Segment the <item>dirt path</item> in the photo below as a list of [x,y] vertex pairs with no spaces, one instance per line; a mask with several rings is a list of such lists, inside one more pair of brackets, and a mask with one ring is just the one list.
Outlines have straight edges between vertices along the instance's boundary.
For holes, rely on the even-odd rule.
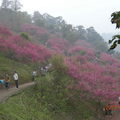
[[112,117],[108,116],[105,117],[104,120],[120,120],[120,110],[116,111],[114,111]]
[[26,83],[22,85],[18,86],[20,87],[18,88],[13,87],[9,89],[5,89],[5,88],[0,90],[0,102],[2,102],[9,98],[11,96],[15,94],[21,90],[23,90],[23,89],[33,85],[36,83],[33,82],[29,82],[31,83]]
[[120,111],[118,111],[113,115],[112,119],[109,120],[120,120]]

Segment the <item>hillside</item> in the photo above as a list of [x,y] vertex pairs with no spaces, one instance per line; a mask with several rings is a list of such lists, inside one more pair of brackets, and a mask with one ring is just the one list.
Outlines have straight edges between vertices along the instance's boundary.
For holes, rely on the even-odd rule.
[[[2,104],[0,104],[0,120],[19,120],[28,119],[37,120],[41,119],[46,120],[59,120],[63,119],[68,120],[91,120],[98,119],[103,117],[102,109],[105,104],[110,103],[115,104],[120,94],[120,86],[119,82],[120,76],[120,53],[114,53],[108,51],[108,47],[105,43],[102,37],[92,27],[85,29],[82,25],[74,26],[70,25],[65,22],[62,17],[53,17],[48,14],[41,15],[38,11],[34,12],[34,15],[29,15],[27,12],[15,11],[9,8],[1,8],[0,11],[0,30],[0,71],[1,79],[5,73],[9,73],[12,80],[12,74],[15,70],[19,73],[20,79],[20,83],[25,83],[31,80],[31,72],[36,69],[37,73],[37,76],[35,80],[36,84],[33,88],[26,90],[22,93],[12,97],[9,100]],[[51,63],[52,67],[46,72],[41,70],[41,66],[43,68]]]
[[97,33],[93,27],[92,27],[85,29],[83,25],[74,26],[70,24],[67,24],[65,20],[60,16],[56,17],[54,17],[46,13],[42,15],[37,11],[35,11],[33,15],[28,14],[25,10],[25,12],[18,11],[20,12],[15,12],[14,10],[8,9],[0,9],[0,16],[2,16],[0,19],[0,24],[5,26],[9,28],[16,33],[23,32],[27,32],[33,38],[31,39],[37,42],[38,41],[43,44],[49,39],[54,37],[61,38],[62,38],[73,44],[78,40],[84,40],[92,44],[92,48],[93,47],[100,51],[105,51],[107,50],[107,46],[104,42],[103,38]]
[[[46,120],[44,119],[51,120],[63,120],[61,119],[68,120],[92,120],[98,118],[99,118],[99,114],[96,113],[96,109],[99,113],[100,111],[99,105],[96,101],[81,99],[78,97],[77,99],[77,93],[73,92],[75,93],[73,97],[69,98],[68,99],[68,95],[66,97],[66,93],[68,94],[68,92],[63,90],[59,93],[56,94],[50,86],[49,86],[44,83],[42,83],[42,84],[46,90],[42,91],[46,94],[42,95],[42,93],[38,91],[40,91],[43,90],[39,87],[35,87],[37,86],[28,89],[19,94],[13,96],[8,100],[4,103],[0,104],[0,119],[3,120],[27,120],[31,119],[40,120]],[[48,79],[47,79],[50,74],[47,74],[45,78],[43,77],[40,79],[44,79],[46,83]],[[6,115],[5,113],[7,112],[8,114]]]

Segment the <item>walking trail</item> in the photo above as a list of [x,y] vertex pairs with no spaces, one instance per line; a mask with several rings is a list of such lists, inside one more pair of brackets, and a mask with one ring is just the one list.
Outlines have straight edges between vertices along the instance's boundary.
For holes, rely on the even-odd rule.
[[36,83],[33,82],[29,82],[31,83],[27,83],[20,85],[19,84],[19,88],[14,87],[7,89],[1,89],[0,92],[0,102],[2,102],[9,98],[11,96],[15,94],[21,90],[23,90],[23,89],[33,85]]
[[106,117],[105,120],[120,120],[120,111],[116,111],[118,112],[113,113],[112,117]]
[[112,119],[110,120],[120,120],[120,112],[116,112],[118,113],[114,114]]

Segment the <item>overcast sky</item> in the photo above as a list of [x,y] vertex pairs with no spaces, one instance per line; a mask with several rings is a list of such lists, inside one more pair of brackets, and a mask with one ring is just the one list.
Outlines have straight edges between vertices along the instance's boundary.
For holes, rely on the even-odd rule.
[[39,11],[41,14],[46,13],[47,13],[55,17],[60,16],[64,17],[63,18],[66,22],[75,26],[76,25],[82,25],[86,28],[93,26],[97,32],[102,33],[107,33],[111,32],[118,33],[119,30],[115,30],[115,25],[111,24],[110,20],[111,18],[111,13],[116,11],[120,11],[120,0],[20,0],[23,5],[23,10],[30,12],[28,13],[33,13],[33,11]]

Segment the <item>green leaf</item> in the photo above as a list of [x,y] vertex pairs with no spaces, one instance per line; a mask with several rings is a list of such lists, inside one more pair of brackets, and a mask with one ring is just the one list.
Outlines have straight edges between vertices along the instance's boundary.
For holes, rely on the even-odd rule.
[[110,50],[114,49],[118,46],[117,45],[114,41],[113,45],[111,45]]
[[118,44],[120,44],[120,38],[118,41]]
[[109,40],[109,42],[107,43],[111,44],[113,40]]

